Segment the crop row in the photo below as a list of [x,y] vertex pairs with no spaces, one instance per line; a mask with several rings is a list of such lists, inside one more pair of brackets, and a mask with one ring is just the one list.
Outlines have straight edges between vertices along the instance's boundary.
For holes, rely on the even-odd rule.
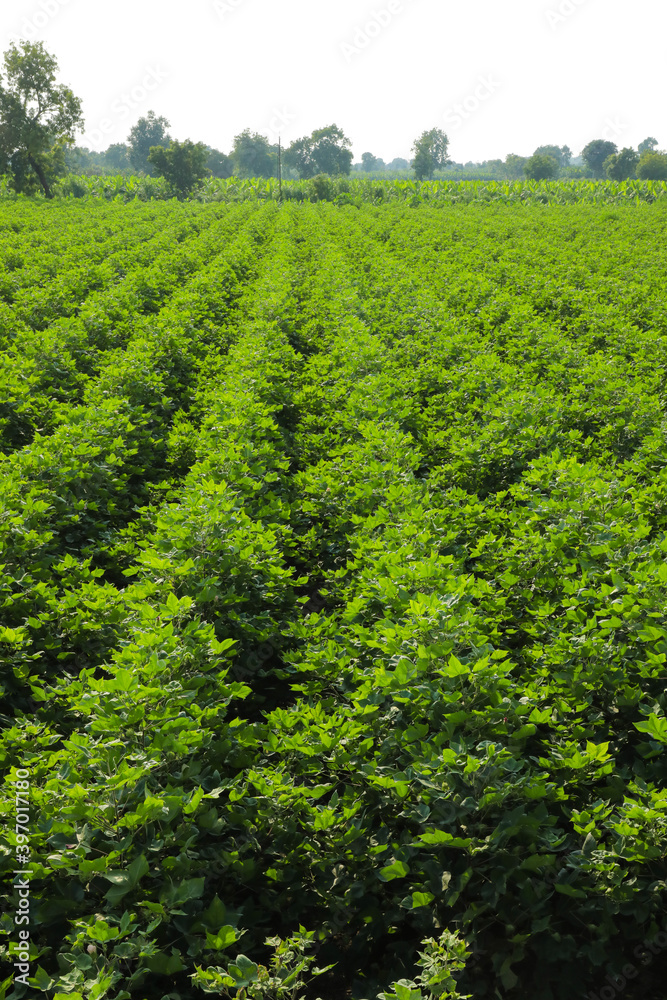
[[[229,208],[227,240],[217,256],[196,236],[202,264],[121,342],[99,345],[97,367],[56,427],[5,455],[0,530],[6,728],[0,740],[3,765],[32,771],[35,924],[44,988],[84,992],[103,982],[119,997],[195,996],[238,951],[266,963],[265,938],[307,928],[316,934],[319,965],[337,964],[317,990],[362,1000],[412,975],[421,942],[449,927],[469,942],[461,992],[558,1000],[601,988],[661,926],[665,881],[665,721],[667,486],[664,434],[666,335],[661,255],[664,207],[462,208],[286,205]],[[642,973],[638,998],[659,989],[658,964]]]
[[[424,203],[440,206],[498,203],[518,206],[542,204],[553,206],[577,204],[610,205],[639,205],[664,199],[667,194],[667,182],[630,180],[619,182],[607,180],[530,181],[393,180],[320,176],[312,180],[284,181],[254,178],[207,179],[195,197],[200,202],[268,201],[273,200],[302,202],[333,201],[340,205],[384,204],[388,202],[407,203],[414,206]],[[60,180],[53,188],[57,198],[69,201],[84,198],[120,202],[163,200],[172,198],[165,179],[117,176],[101,177],[84,177],[71,175]],[[0,185],[0,200],[20,204],[24,197],[13,194],[7,186]]]

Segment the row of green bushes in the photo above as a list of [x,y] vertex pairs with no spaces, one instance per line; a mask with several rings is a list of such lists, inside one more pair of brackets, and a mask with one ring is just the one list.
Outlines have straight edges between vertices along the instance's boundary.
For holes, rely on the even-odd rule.
[[[7,204],[0,225],[0,256],[9,266],[1,294],[7,378],[25,354],[33,377],[6,411],[0,463],[0,653],[4,665],[0,760],[9,780],[2,789],[2,811],[12,816],[16,768],[31,772],[31,984],[46,994],[126,1000],[195,1000],[203,991],[240,1000],[503,997],[507,1000],[577,1000],[627,979],[627,1000],[657,1000],[663,988],[658,945],[665,900],[667,584],[667,463],[664,445],[667,325],[664,303],[664,203],[606,208],[579,204],[520,212],[505,204],[412,208],[409,201],[342,212],[330,204],[114,204],[92,199]],[[3,834],[3,959],[16,942],[12,877],[18,844],[9,826]],[[6,1000],[21,1000],[32,991],[5,980]],[[48,363],[36,349],[52,329]],[[296,985],[319,969],[313,986]]]
[[[424,202],[443,205],[492,201],[516,204],[591,204],[614,204],[652,202],[667,195],[667,181],[604,181],[582,180],[560,181],[459,181],[445,180],[425,181],[354,178],[334,178],[327,175],[320,175],[309,180],[279,182],[275,179],[208,179],[191,198],[200,202],[232,202],[250,199],[307,202],[329,201],[341,205],[406,201],[414,205]],[[85,177],[69,174],[53,187],[57,198],[81,198],[92,197],[118,201],[168,199],[174,196],[164,178],[114,176],[110,177]],[[13,193],[7,179],[0,181],[0,199],[22,198]]]

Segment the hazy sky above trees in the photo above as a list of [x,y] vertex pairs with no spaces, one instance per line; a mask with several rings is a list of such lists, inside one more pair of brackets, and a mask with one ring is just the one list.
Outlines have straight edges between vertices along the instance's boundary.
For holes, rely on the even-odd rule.
[[664,11],[650,0],[526,0],[469,0],[465,3],[442,0],[335,0],[131,0],[12,0],[0,7],[0,36],[3,52],[13,38],[40,39],[59,60],[60,76],[83,100],[87,134],[76,142],[98,150],[125,139],[137,118],[152,109],[169,119],[174,138],[196,140],[228,152],[235,136],[247,127],[285,143],[335,121],[352,140],[355,160],[367,149],[386,160],[409,155],[413,141],[425,128],[440,127],[449,134],[451,159],[461,162],[503,157],[510,152],[527,155],[542,143],[568,144],[576,156],[591,138],[608,138],[619,146],[635,146],[650,134],[667,146],[667,119],[664,108]]

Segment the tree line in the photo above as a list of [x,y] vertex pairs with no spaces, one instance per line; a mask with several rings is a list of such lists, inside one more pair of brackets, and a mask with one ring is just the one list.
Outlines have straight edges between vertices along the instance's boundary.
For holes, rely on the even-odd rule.
[[[335,123],[296,140],[284,149],[264,135],[247,129],[236,136],[230,153],[224,153],[201,142],[179,141],[169,135],[170,121],[151,110],[132,127],[125,143],[114,143],[101,153],[74,146],[76,131],[83,131],[82,103],[68,87],[57,83],[57,60],[38,42],[13,43],[4,55],[4,73],[0,74],[0,173],[8,176],[15,191],[31,194],[41,189],[48,199],[55,179],[68,172],[95,173],[131,172],[164,177],[177,196],[186,197],[207,177],[271,177],[282,176],[306,179],[322,174],[333,176],[349,175],[353,168],[352,142]],[[622,181],[634,177],[645,179],[667,179],[667,153],[657,150],[658,141],[650,136],[635,150],[628,147],[619,150],[614,143],[600,138],[592,141],[582,150],[581,165],[572,165],[573,153],[567,146],[540,145],[529,158],[509,153],[505,160],[486,161],[484,166],[507,179],[543,179],[586,176]],[[367,151],[355,167],[367,173],[412,170],[417,180],[431,179],[439,171],[460,167],[449,158],[449,137],[439,128],[423,131],[412,146],[413,159],[396,158],[389,164]]]

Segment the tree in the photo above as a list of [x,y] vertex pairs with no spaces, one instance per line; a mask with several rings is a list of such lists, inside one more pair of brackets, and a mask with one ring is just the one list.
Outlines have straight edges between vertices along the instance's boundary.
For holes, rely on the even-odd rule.
[[305,137],[293,141],[284,154],[284,163],[287,168],[295,171],[300,178],[313,178],[318,172],[317,166],[313,159],[312,152],[312,144],[309,137]]
[[423,132],[413,145],[413,151],[415,155],[412,165],[418,180],[428,179],[432,178],[434,171],[445,167],[449,161],[448,149],[449,141],[447,135],[441,130],[436,128]]
[[638,152],[640,155],[646,151],[651,152],[655,150],[658,145],[658,140],[652,137],[649,137],[640,143],[638,147]]
[[365,172],[369,172],[373,171],[377,169],[376,165],[378,162],[376,158],[372,153],[368,152],[364,152],[362,155],[362,170]]
[[608,157],[604,165],[606,174],[610,179],[618,181],[624,181],[635,176],[636,171],[639,160],[639,154],[632,148],[626,147],[619,152]]
[[234,175],[234,166],[232,157],[225,154],[220,151],[209,147],[208,152],[207,166],[210,171],[212,176],[218,178],[228,178]]
[[387,165],[387,169],[391,171],[399,171],[408,170],[410,166],[409,160],[400,157],[396,157]]
[[148,161],[158,175],[164,177],[180,199],[185,198],[197,188],[205,177],[211,174],[206,164],[208,159],[208,150],[204,143],[195,144],[189,140],[182,142],[172,140],[168,148],[161,146],[153,146],[149,152]]
[[515,154],[508,154],[505,159],[504,168],[508,177],[512,179],[518,179],[524,177],[524,168],[528,158]]
[[56,84],[57,60],[45,50],[43,42],[22,41],[19,46],[13,43],[4,55],[4,73],[0,75],[0,153],[12,172],[21,191],[30,186],[30,174],[37,177],[47,199],[52,197],[50,182],[54,175],[59,159],[64,162],[64,147],[73,144],[75,131],[84,127],[81,102],[67,86]]
[[526,177],[530,180],[542,180],[554,178],[558,174],[559,166],[557,161],[553,156],[539,154],[535,154],[528,159],[524,165],[524,172]]
[[155,146],[164,145],[172,140],[166,132],[170,125],[166,118],[156,116],[154,111],[150,110],[146,117],[141,117],[131,130],[128,138],[129,152],[129,158],[132,166],[136,171],[150,174],[154,173],[149,161],[150,149]]
[[412,147],[415,157],[412,163],[412,167],[418,180],[430,179],[436,170],[440,170],[449,163],[449,156],[447,151],[449,146],[449,140],[443,131],[437,128],[433,128],[421,134]]
[[309,136],[294,141],[285,154],[285,165],[296,171],[301,178],[311,178],[319,174],[326,174],[332,176],[350,174],[353,157],[351,149],[351,142],[336,124],[315,131]]
[[582,152],[582,156],[586,164],[593,173],[595,177],[601,178],[604,174],[604,165],[608,157],[618,152],[618,148],[613,142],[600,139],[589,142]]
[[643,180],[667,180],[667,153],[646,149],[642,153],[637,168],[637,176]]
[[264,136],[247,129],[234,138],[234,145],[231,155],[235,174],[241,178],[254,177],[262,177],[267,178],[277,176],[277,149],[269,143],[268,138]]
[[353,159],[353,155],[351,151],[351,142],[337,125],[333,125],[314,131],[311,136],[312,154],[314,161],[318,167],[318,172],[328,174],[332,176],[341,175],[349,175]]
[[123,143],[116,143],[109,146],[103,154],[104,163],[112,169],[120,171],[129,170],[131,166],[129,155],[129,147]]
[[559,168],[568,166],[572,157],[572,152],[568,146],[544,145],[539,147],[535,150],[534,155],[544,155],[549,156],[556,160]]

